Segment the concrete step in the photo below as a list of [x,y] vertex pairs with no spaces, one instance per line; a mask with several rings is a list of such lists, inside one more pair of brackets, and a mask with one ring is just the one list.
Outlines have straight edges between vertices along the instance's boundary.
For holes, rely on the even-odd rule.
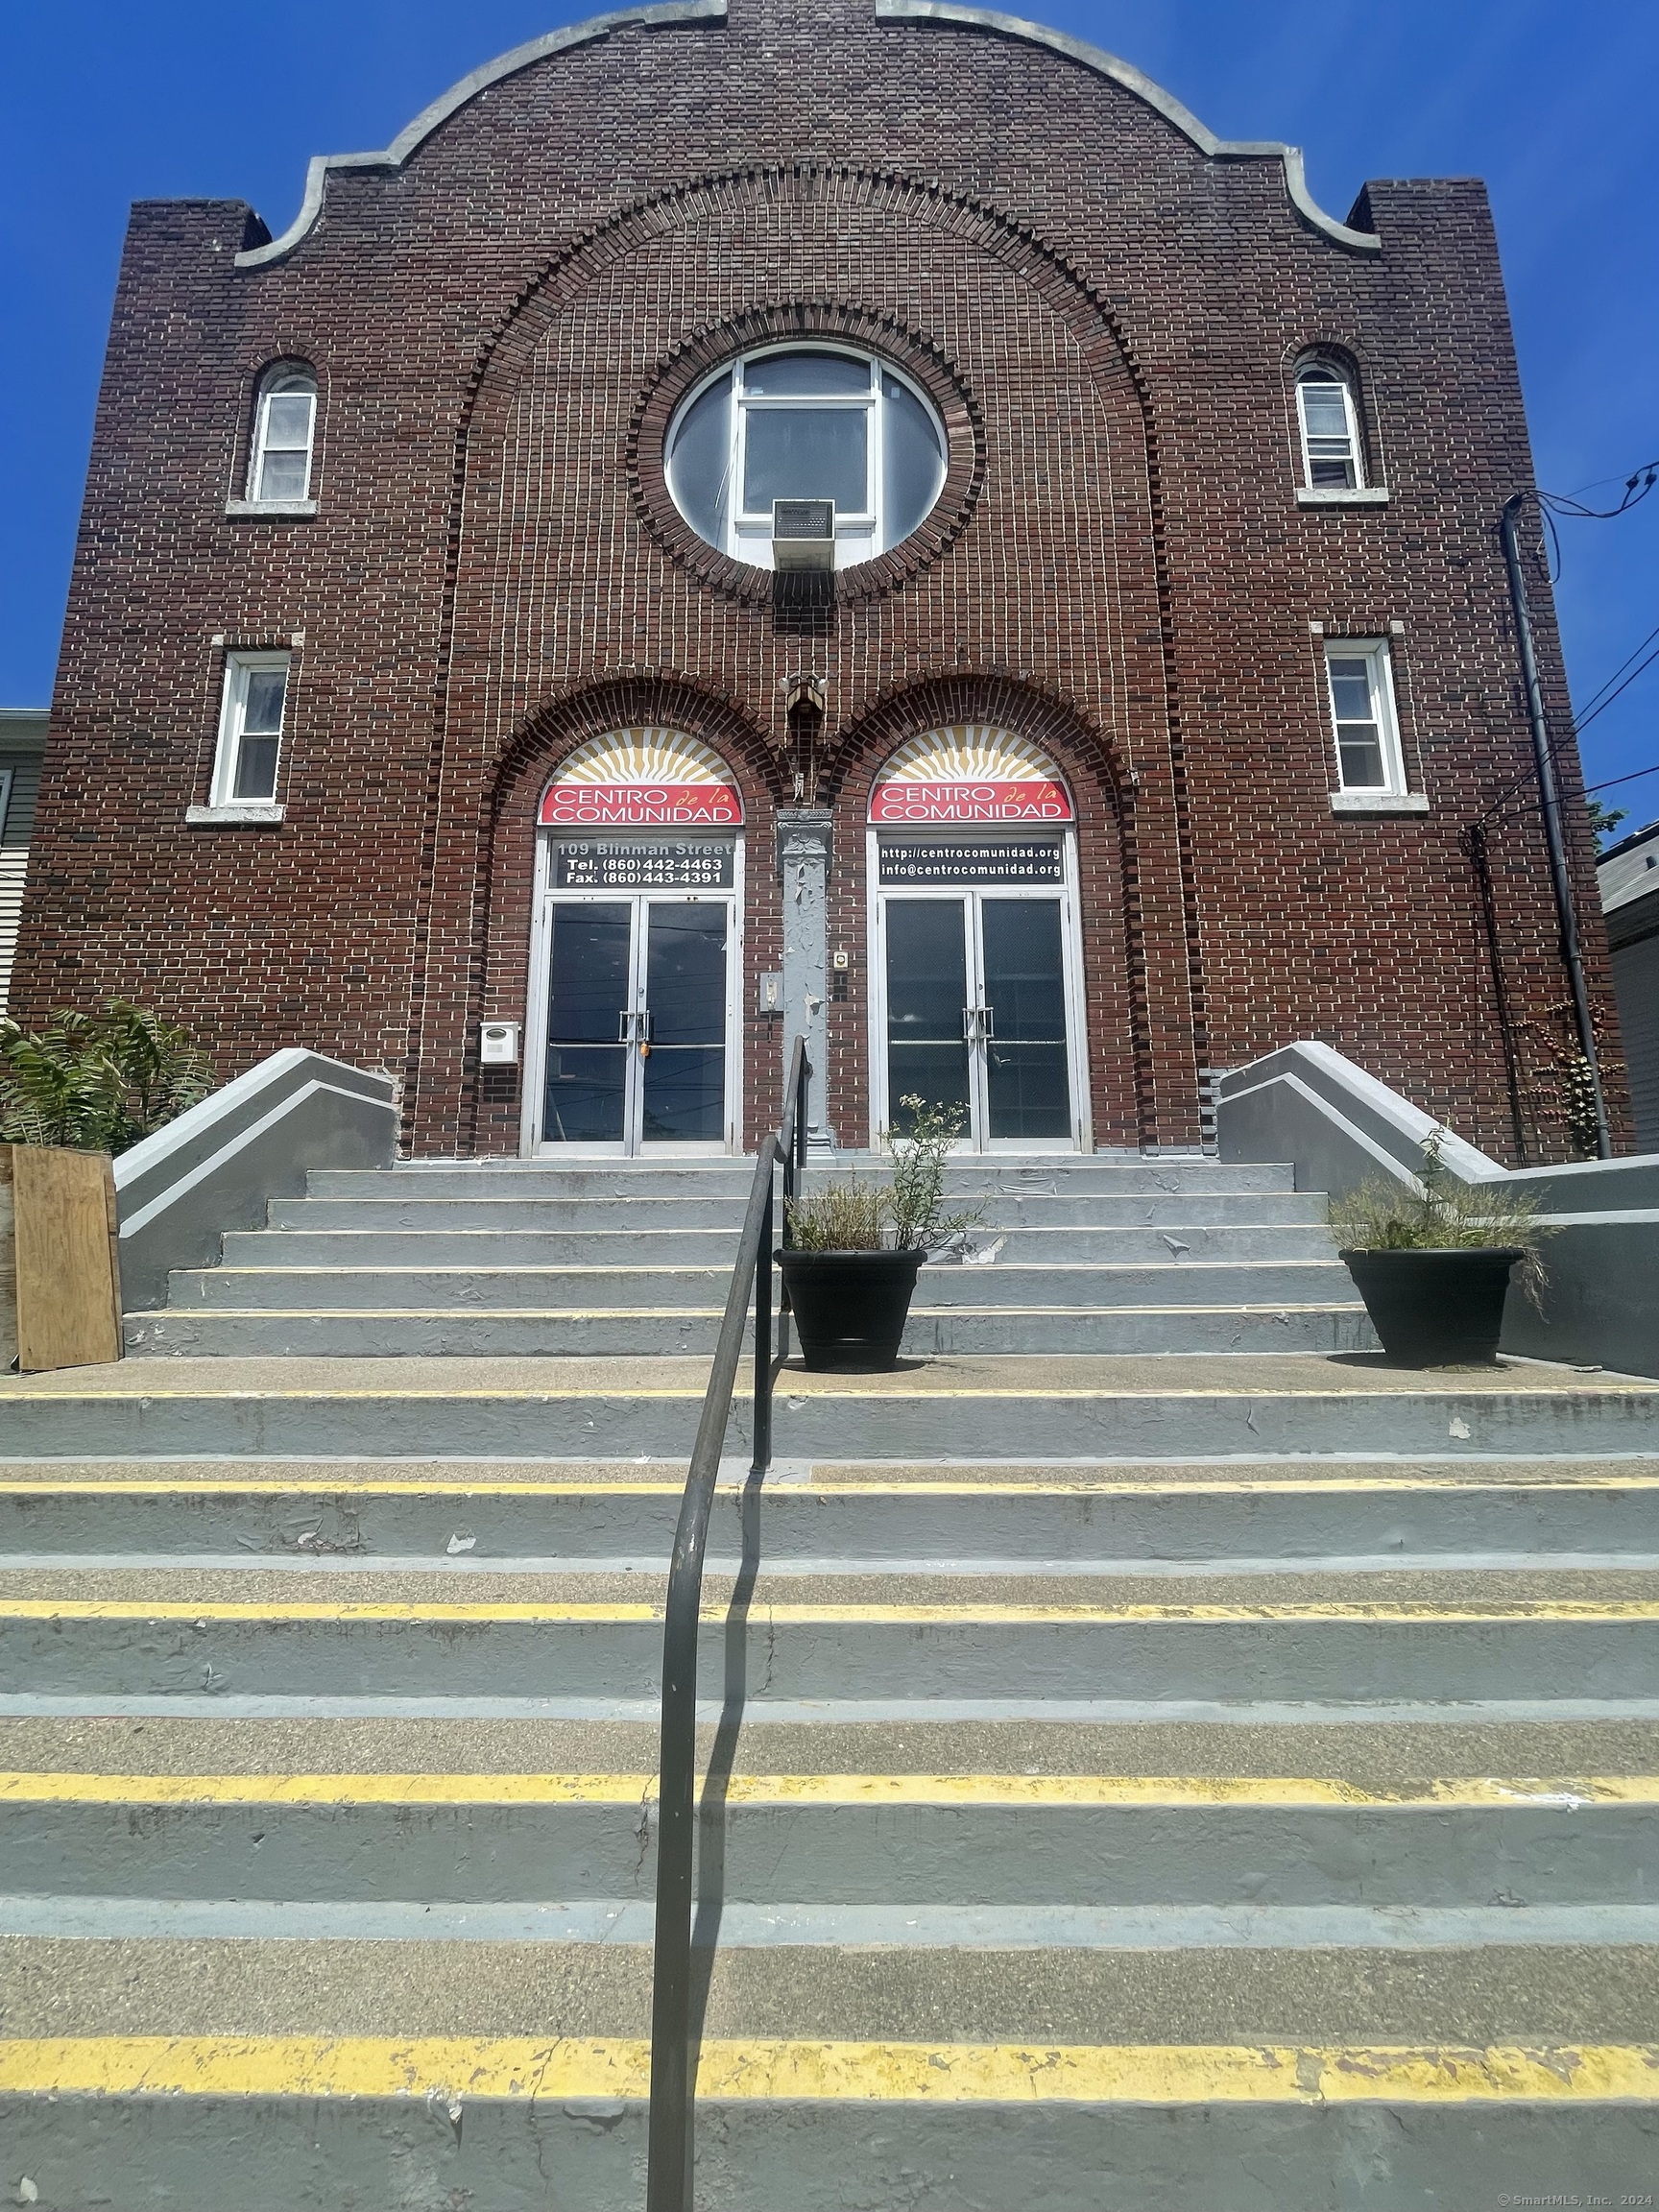
[[[1617,1554],[1649,1565],[1659,1554],[1659,1458],[1643,1460],[1380,1461],[999,1464],[781,1471],[757,1490],[733,1466],[717,1489],[709,1540],[709,1573],[733,1575],[747,1546],[774,1573],[903,1566],[983,1574],[1063,1563],[1069,1573],[1120,1577],[1160,1562],[1234,1573],[1283,1573],[1295,1561],[1386,1570],[1446,1558],[1464,1566],[1606,1565]],[[0,1555],[16,1565],[215,1556],[254,1560],[531,1561],[659,1571],[672,1542],[685,1464],[327,1460],[271,1462],[135,1459],[98,1462],[10,1462],[0,1485]]]
[[[1288,1569],[1276,1575],[1068,1576],[1050,1570],[974,1576],[898,1573],[765,1576],[734,1618],[717,1582],[706,1594],[701,1682],[710,1697],[741,1668],[751,1701],[841,1698],[1090,1697],[1106,1682],[1119,1697],[1226,1700],[1247,1683],[1252,1699],[1421,1700],[1455,1686],[1460,1698],[1500,1699],[1523,1682],[1533,1698],[1659,1696],[1659,1569],[1552,1570],[1445,1566],[1391,1575]],[[23,1566],[0,1572],[0,1692],[41,1695],[192,1694],[479,1695],[507,1685],[519,1696],[653,1697],[661,1681],[661,1577],[645,1574],[498,1569],[419,1573],[350,1564],[305,1572],[247,1563],[232,1571],[198,1563],[157,1569]]]
[[[516,1198],[525,1196],[705,1196],[748,1190],[754,1160],[714,1160],[665,1165],[646,1161],[572,1163],[502,1161],[468,1163],[407,1162],[387,1169],[321,1169],[307,1175],[307,1192],[316,1197]],[[1224,1163],[1195,1154],[1151,1158],[1095,1154],[975,1160],[959,1156],[946,1163],[947,1187],[964,1192],[1042,1194],[1077,1191],[1174,1193],[1185,1190],[1291,1192],[1295,1182],[1290,1166]],[[891,1162],[866,1154],[840,1156],[831,1166],[813,1166],[808,1176],[891,1173]]]
[[[263,1230],[228,1232],[223,1238],[223,1262],[229,1266],[460,1266],[467,1267],[699,1265],[730,1270],[735,1259],[738,1228],[723,1229],[594,1230]],[[1066,1227],[975,1232],[972,1243],[997,1262],[1046,1265],[1058,1262],[1181,1263],[1208,1261],[1332,1261],[1335,1248],[1329,1229],[1315,1223],[1237,1223],[1160,1231],[1143,1227]]]
[[[126,1316],[127,1352],[144,1357],[260,1356],[628,1356],[713,1354],[721,1317],[719,1308],[634,1308],[594,1311],[496,1309],[468,1313],[452,1307],[281,1310],[198,1306]],[[1248,1354],[1369,1350],[1377,1343],[1361,1304],[1249,1310],[1190,1305],[1110,1309],[944,1305],[913,1311],[902,1337],[906,1353]]]
[[[546,1195],[470,1197],[409,1196],[393,1174],[379,1195],[274,1198],[269,1205],[269,1227],[286,1230],[485,1230],[495,1232],[569,1229],[739,1229],[748,1190],[733,1189],[722,1195]],[[1212,1226],[1233,1222],[1325,1225],[1328,1201],[1325,1194],[1195,1189],[1135,1194],[1089,1191],[1036,1195],[999,1190],[986,1194],[980,1205],[987,1226],[997,1228]]]
[[[918,2176],[943,2176],[942,2203],[1186,2212],[1198,2203],[1250,2212],[1338,2203],[1332,2176],[1362,2173],[1368,2205],[1478,2205],[1495,2194],[1624,2195],[1649,2172],[1655,2004],[1651,1951],[1643,1945],[1320,1948],[1314,1919],[1279,1946],[1030,1945],[723,1941],[708,1974],[700,2058],[699,2195],[734,2212],[904,2203]],[[222,2201],[227,2144],[234,2144],[237,2212],[273,2212],[298,2203],[471,2204],[486,2212],[523,2212],[553,2198],[596,2212],[638,2207],[647,2090],[649,1953],[641,1942],[547,1942],[522,1931],[479,1936],[450,1914],[429,1941],[113,1932],[94,1937],[16,1936],[7,1947],[7,2042],[0,2051],[9,2159],[48,2207],[105,2201],[117,2170],[130,2200],[172,2208]]]
[[[286,1243],[271,1237],[258,1250],[277,1263],[226,1265],[173,1273],[167,1310],[221,1308],[242,1311],[267,1307],[289,1312],[370,1309],[552,1311],[685,1307],[721,1311],[730,1282],[729,1267],[682,1265],[532,1267],[514,1265],[286,1265]],[[1027,1304],[1087,1310],[1166,1305],[1277,1307],[1354,1304],[1353,1280],[1341,1262],[1329,1258],[1310,1261],[1260,1261],[1116,1265],[929,1262],[920,1272],[912,1304],[916,1310],[958,1304],[1002,1307]]]
[[[1435,1777],[1376,1791],[1320,1776],[923,1774],[886,1769],[866,1773],[722,1774],[702,1792],[705,1818],[719,1817],[722,1900],[825,1915],[837,1907],[884,1911],[897,1940],[903,1908],[929,1908],[942,1930],[996,1908],[1060,1913],[1349,1908],[1374,1936],[1377,1913],[1405,1909],[1477,1915],[1525,1908],[1596,1911],[1600,1940],[1659,1942],[1659,1897],[1631,1895],[1631,1876],[1659,1856],[1659,1776]],[[608,1773],[445,1771],[102,1772],[49,1767],[0,1772],[0,1840],[11,1898],[347,1902],[645,1904],[656,1895],[656,1769]]]
[[[880,1376],[811,1375],[792,1363],[781,1371],[775,1406],[775,1450],[785,1458],[1254,1457],[1276,1453],[1514,1455],[1652,1452],[1659,1443],[1659,1382],[1513,1361],[1468,1373],[1392,1369],[1378,1355],[1187,1356],[1176,1372],[1159,1357],[935,1357]],[[0,1458],[205,1455],[522,1457],[679,1456],[694,1434],[708,1377],[705,1359],[252,1359],[228,1358],[144,1361],[0,1379]],[[734,1401],[728,1448],[746,1450],[749,1403]]]

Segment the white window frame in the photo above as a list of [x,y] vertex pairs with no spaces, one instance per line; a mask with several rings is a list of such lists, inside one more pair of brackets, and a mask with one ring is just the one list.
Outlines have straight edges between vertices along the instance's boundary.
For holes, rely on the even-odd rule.
[[[1322,667],[1327,723],[1337,773],[1332,804],[1381,803],[1405,799],[1407,794],[1389,641],[1385,638],[1327,637],[1323,640]],[[1365,661],[1373,720],[1378,732],[1384,780],[1379,784],[1349,784],[1343,768],[1332,666],[1334,658]]]
[[[987,1117],[974,1109],[974,1096],[982,1097],[983,1073],[971,1066],[969,1125],[950,1149],[959,1156],[982,1158],[1027,1154],[1091,1155],[1094,1148],[1089,1081],[1088,1022],[1081,941],[1081,902],[1075,825],[1058,827],[1062,857],[1062,882],[1026,885],[881,885],[880,854],[883,837],[903,837],[902,825],[869,826],[866,835],[866,941],[869,961],[868,1033],[871,1147],[880,1151],[892,1111],[888,1060],[886,904],[891,899],[962,902],[969,939],[964,976],[976,1003],[983,1000],[975,971],[982,952],[982,923],[975,909],[990,898],[1059,901],[1061,908],[1061,938],[1072,1130],[1067,1139],[992,1139]],[[940,825],[939,841],[988,842],[999,832]],[[1004,825],[1000,835],[1009,842],[1020,841],[1020,826]]]
[[[1318,360],[1301,364],[1295,374],[1295,399],[1302,463],[1303,489],[1310,493],[1323,493],[1334,498],[1368,489],[1364,454],[1352,378],[1345,370],[1334,361]],[[1348,459],[1354,481],[1350,486],[1328,486],[1316,484],[1304,390],[1310,381],[1341,392],[1349,452]]]
[[4,837],[13,786],[14,771],[11,766],[0,765],[0,840]]
[[[299,364],[270,369],[260,386],[247,478],[245,506],[272,510],[304,510],[312,507],[311,483],[314,468],[319,395],[315,373]],[[263,496],[261,488],[268,449],[269,420],[272,400],[302,396],[293,385],[302,379],[309,411],[304,447],[305,461],[304,484],[300,493],[276,500]],[[282,447],[281,451],[292,451],[298,448]]]
[[[632,1157],[641,1161],[741,1154],[743,1099],[745,856],[745,833],[739,827],[733,834],[733,884],[729,888],[698,892],[625,890],[570,891],[554,888],[554,854],[561,830],[543,828],[537,836],[532,905],[533,923],[521,1079],[520,1155],[526,1159]],[[583,1145],[545,1140],[541,1133],[546,1066],[552,927],[555,907],[627,902],[641,909],[651,904],[725,903],[728,912],[726,1043],[726,1088],[723,1141],[639,1143],[632,1156],[626,1153],[627,1139]],[[648,917],[638,911],[633,923],[636,962],[641,958]],[[648,833],[618,830],[618,837],[636,836],[650,842]],[[643,995],[637,966],[636,988]]]
[[[682,421],[710,384],[731,377],[728,480],[731,486],[720,550],[753,567],[772,567],[772,510],[749,511],[739,505],[746,482],[748,419],[752,412],[830,409],[865,412],[866,420],[866,486],[864,507],[858,512],[836,509],[836,566],[843,567],[867,560],[891,547],[884,531],[883,490],[885,483],[883,376],[890,375],[921,402],[933,425],[939,443],[941,489],[949,468],[949,436],[935,404],[915,379],[891,362],[859,347],[819,342],[803,336],[754,349],[730,360],[694,386],[676,410],[668,440],[667,473],[673,498],[673,444]],[[868,370],[868,387],[863,393],[810,395],[748,395],[746,369],[776,354],[805,351],[856,361]]]
[[[277,808],[276,795],[284,764],[292,690],[293,654],[285,650],[237,651],[227,655],[217,749],[209,805],[215,813],[229,814],[256,809],[260,818],[270,817]],[[235,789],[243,738],[250,675],[256,670],[282,667],[286,678],[272,793],[263,799],[238,798]]]

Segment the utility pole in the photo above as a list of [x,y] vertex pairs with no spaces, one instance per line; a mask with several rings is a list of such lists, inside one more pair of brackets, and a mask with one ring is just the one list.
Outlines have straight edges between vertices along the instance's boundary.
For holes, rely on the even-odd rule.
[[1531,494],[1524,491],[1513,495],[1503,508],[1501,534],[1515,621],[1554,900],[1581,1053],[1589,1070],[1595,1114],[1597,1153],[1602,1159],[1612,1157],[1608,1123],[1579,942],[1560,809],[1559,792],[1548,733],[1518,537],[1519,514]]

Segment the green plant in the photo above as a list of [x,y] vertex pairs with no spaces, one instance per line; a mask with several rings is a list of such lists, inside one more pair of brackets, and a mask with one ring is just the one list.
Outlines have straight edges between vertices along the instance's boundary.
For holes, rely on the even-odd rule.
[[1537,1201],[1490,1184],[1467,1184],[1454,1174],[1442,1158],[1447,1128],[1436,1129],[1422,1148],[1422,1165],[1415,1184],[1373,1179],[1329,1204],[1329,1219],[1342,1249],[1360,1251],[1469,1249],[1515,1246],[1524,1253],[1517,1279],[1529,1302],[1538,1310],[1547,1277],[1538,1246],[1554,1230],[1537,1219]]
[[787,1203],[787,1215],[792,1242],[797,1249],[811,1251],[866,1251],[881,1249],[888,1214],[887,1191],[867,1179],[835,1181],[817,1191]]
[[944,1214],[944,1160],[963,1128],[964,1113],[960,1107],[941,1107],[911,1094],[900,1101],[912,1118],[909,1131],[888,1136],[894,1172],[885,1185],[868,1177],[836,1181],[788,1205],[788,1223],[794,1247],[808,1251],[938,1250],[979,1221],[978,1211]]
[[946,1157],[963,1130],[966,1117],[963,1106],[929,1104],[917,1094],[906,1094],[900,1102],[911,1118],[908,1132],[888,1132],[888,1144],[894,1163],[889,1200],[895,1245],[901,1249],[937,1250],[960,1237],[982,1218],[977,1209],[948,1215],[942,1213]]
[[214,1087],[211,1065],[185,1029],[168,1022],[153,1011],[117,998],[94,1014],[60,1009],[39,1033],[26,1031],[14,1021],[0,1018],[0,1138],[7,1142],[119,1153],[193,1106]]
[[1594,1159],[1597,1155],[1599,1132],[1596,1081],[1589,1060],[1580,1053],[1572,1053],[1560,1065],[1560,1088],[1565,1113],[1569,1142],[1579,1159]]

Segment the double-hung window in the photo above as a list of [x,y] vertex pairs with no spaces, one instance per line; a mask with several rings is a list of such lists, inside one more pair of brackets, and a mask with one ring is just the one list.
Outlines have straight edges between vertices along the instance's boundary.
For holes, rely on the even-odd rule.
[[1316,362],[1298,373],[1296,388],[1306,486],[1311,490],[1361,489],[1364,482],[1358,428],[1351,384],[1334,366]]
[[289,366],[269,373],[262,385],[257,406],[247,490],[248,500],[258,505],[293,505],[308,499],[317,407],[317,381],[310,369]]
[[1384,640],[1326,639],[1325,654],[1328,693],[1340,792],[1403,796],[1406,790],[1388,646]]
[[212,800],[215,808],[274,802],[285,716],[291,660],[286,652],[231,653],[227,661]]

